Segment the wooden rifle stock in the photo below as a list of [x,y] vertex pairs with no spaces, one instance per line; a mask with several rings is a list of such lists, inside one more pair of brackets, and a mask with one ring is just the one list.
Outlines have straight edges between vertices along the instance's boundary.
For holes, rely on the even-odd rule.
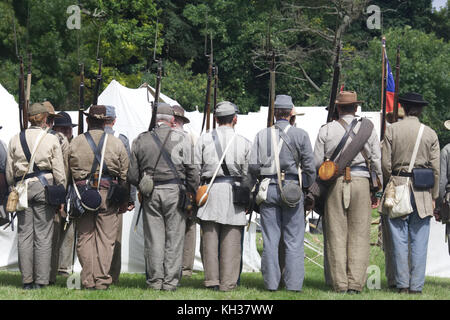
[[79,103],[78,124],[78,135],[80,135],[84,133],[84,89],[85,88],[84,81],[84,64],[81,64],[80,78],[79,95]]
[[382,97],[381,95],[382,99],[381,98],[382,105],[381,107],[382,111],[382,115],[380,133],[380,140],[382,141],[384,138],[385,131],[386,125],[386,80],[387,72],[386,68],[385,51],[385,37],[383,37],[382,40]]
[[328,108],[327,123],[333,121],[333,119],[335,112],[335,104],[338,88],[340,73],[340,62],[339,64],[340,56],[340,45],[341,47],[340,41],[337,42],[336,51],[336,55],[334,64],[334,68],[332,84],[330,95],[330,99],[329,101]]
[[102,80],[102,59],[100,58],[101,59],[97,59],[98,63],[98,72],[96,80],[92,105],[97,105],[98,101],[98,98]]
[[155,91],[154,100],[152,103],[152,116],[149,128],[149,132],[150,131],[154,129],[156,125],[157,109],[159,101],[161,83],[162,79],[162,59],[158,59],[158,64],[157,73]]
[[28,119],[27,114],[25,117],[25,109],[24,111],[25,105],[25,92],[24,75],[24,71],[23,58],[19,56],[20,64],[19,87],[19,105],[18,103],[19,109],[19,113],[20,129],[21,131],[27,128],[27,123],[25,123],[25,119]]

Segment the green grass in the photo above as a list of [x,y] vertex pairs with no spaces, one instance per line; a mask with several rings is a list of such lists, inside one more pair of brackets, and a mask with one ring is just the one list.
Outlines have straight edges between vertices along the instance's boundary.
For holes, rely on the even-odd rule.
[[[156,291],[146,288],[145,278],[144,274],[122,274],[118,285],[112,285],[108,291],[69,290],[66,286],[66,278],[58,276],[56,285],[40,290],[25,291],[21,287],[21,277],[19,272],[0,271],[0,300],[36,300],[40,299],[49,300],[194,300],[327,300],[435,300],[448,299],[448,294],[450,287],[450,279],[427,277],[422,295],[410,295],[400,294],[387,288],[386,279],[384,275],[384,254],[378,246],[372,246],[370,264],[379,266],[381,273],[381,290],[370,290],[366,288],[360,295],[337,294],[325,285],[323,271],[320,267],[305,259],[305,279],[302,293],[294,293],[282,289],[276,292],[269,292],[265,290],[261,273],[243,273],[241,277],[241,285],[235,290],[231,292],[216,292],[205,289],[203,285],[203,272],[198,272],[191,278],[183,278],[177,291],[173,292]],[[322,235],[315,235],[307,234],[306,237],[312,242],[320,245]],[[372,225],[372,242],[376,242],[377,236],[377,225]],[[258,251],[262,251],[262,240],[258,233],[257,242]],[[312,257],[316,256],[310,250],[305,249],[307,256]],[[322,258],[315,259],[322,265]],[[372,218],[377,219],[376,214]]]

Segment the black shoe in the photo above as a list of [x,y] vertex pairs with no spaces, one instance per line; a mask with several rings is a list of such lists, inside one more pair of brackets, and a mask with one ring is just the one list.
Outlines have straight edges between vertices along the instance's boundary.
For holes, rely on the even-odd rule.
[[34,287],[34,289],[42,289],[46,287],[46,285],[40,284],[35,284]]
[[352,295],[356,294],[360,294],[361,292],[357,290],[351,289],[350,288],[347,292],[348,294],[352,294]]
[[23,284],[23,289],[26,290],[31,290],[35,288],[34,285],[34,283],[25,283],[27,284]]
[[409,294],[422,294],[422,291],[409,290]]
[[399,288],[398,291],[398,293],[402,294],[403,293],[407,293],[405,294],[409,293],[409,288]]
[[217,286],[213,286],[205,287],[208,289],[215,291],[219,291],[219,285],[215,285]]
[[94,287],[85,287],[82,289],[87,290],[96,290],[96,288]]

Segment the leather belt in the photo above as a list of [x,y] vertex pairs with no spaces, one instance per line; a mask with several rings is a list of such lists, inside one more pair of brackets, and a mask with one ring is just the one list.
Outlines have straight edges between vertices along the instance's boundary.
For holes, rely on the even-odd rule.
[[[299,178],[297,173],[297,175],[293,174],[285,174],[285,176],[284,180],[298,180]],[[274,175],[265,175],[261,176],[262,179],[267,178],[277,180],[278,178],[276,174]]]
[[367,167],[363,166],[354,166],[350,167],[351,171],[362,171],[369,172],[369,169]]
[[[178,179],[174,178],[172,179],[161,181],[154,181],[154,186],[157,186],[169,184],[178,184]],[[183,179],[182,181],[184,182]]]
[[[241,177],[233,176],[223,176],[219,177],[216,177],[214,182],[226,182],[233,183],[237,181],[241,181],[242,178]],[[211,178],[207,178],[203,181],[208,184],[209,184],[211,180]]]
[[393,176],[411,177],[413,177],[413,174],[411,172],[407,172],[401,171],[402,172],[394,171],[392,173]]
[[[25,174],[25,179],[33,178],[35,177],[42,176],[46,174],[52,174],[52,171],[50,170],[41,170],[43,171],[34,172],[30,173],[26,175]],[[16,177],[14,178],[15,182],[18,182],[22,180],[22,177]]]

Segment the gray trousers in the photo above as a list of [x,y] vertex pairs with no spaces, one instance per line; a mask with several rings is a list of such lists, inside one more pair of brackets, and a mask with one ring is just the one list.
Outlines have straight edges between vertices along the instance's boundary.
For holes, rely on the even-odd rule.
[[392,237],[391,232],[389,226],[389,217],[384,214],[380,214],[381,219],[382,239],[383,245],[383,249],[385,257],[385,273],[387,281],[389,287],[396,287],[395,274],[395,269],[393,257],[393,252]]
[[195,257],[196,239],[196,234],[197,224],[195,220],[187,217],[186,222],[185,238],[183,251],[182,274],[184,276],[192,276],[194,261]]
[[52,255],[51,262],[50,283],[55,283],[58,271],[69,273],[71,272],[72,266],[73,249],[74,241],[74,220],[67,225],[66,230],[63,229],[66,224],[66,220],[58,213],[54,216],[54,229],[52,243]]
[[18,213],[18,250],[19,268],[22,274],[22,281],[24,284],[33,283],[44,285],[48,285],[49,281],[50,270],[52,250],[53,224],[53,219],[56,211],[54,207],[45,204],[45,199],[44,188],[40,182],[36,181],[29,184],[28,189],[28,208]]
[[63,229],[65,224],[65,218],[62,222],[62,227],[63,233],[60,241],[59,260],[59,266],[58,271],[69,273],[72,271],[73,257],[73,249],[75,237],[74,231],[75,227],[75,221],[70,222],[67,226],[66,230]]
[[268,197],[266,201],[260,205],[260,209],[263,243],[263,249],[261,265],[265,286],[268,290],[277,290],[279,286],[281,278],[281,272],[279,262],[279,245],[281,234],[283,232],[284,254],[285,261],[284,265],[283,280],[287,290],[301,291],[304,278],[304,232],[305,226],[304,222],[303,199],[295,208],[290,208],[282,205],[277,185],[271,184],[268,191]]
[[147,283],[149,287],[158,290],[172,290],[177,288],[181,275],[183,250],[186,222],[186,216],[178,207],[179,192],[178,185],[174,184],[168,184],[155,187],[150,198],[144,200],[143,220],[144,240],[144,257],[146,262],[147,274]]
[[219,290],[224,291],[229,291],[235,288],[240,274],[240,270],[242,251],[242,247],[241,242],[242,238],[243,226],[226,225],[217,223],[210,221],[202,221],[202,242],[203,258],[205,274],[205,287],[219,286]]

